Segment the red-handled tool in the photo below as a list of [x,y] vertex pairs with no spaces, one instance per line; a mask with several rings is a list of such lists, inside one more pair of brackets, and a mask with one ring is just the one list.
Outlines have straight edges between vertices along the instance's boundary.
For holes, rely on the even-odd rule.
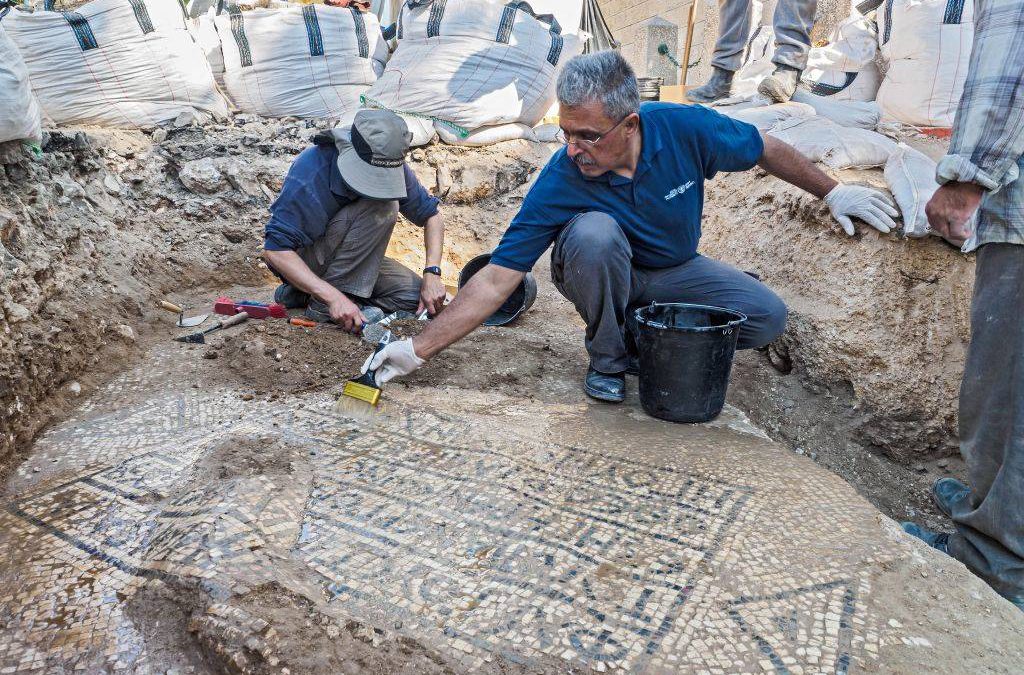
[[283,319],[288,318],[286,308],[278,303],[265,303],[249,300],[234,301],[224,295],[215,300],[214,311],[218,314],[231,316],[245,311],[253,319],[279,318]]

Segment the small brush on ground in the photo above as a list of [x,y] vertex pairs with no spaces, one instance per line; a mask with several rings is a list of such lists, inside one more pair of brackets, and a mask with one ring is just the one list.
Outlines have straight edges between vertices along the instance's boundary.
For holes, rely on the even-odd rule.
[[[358,377],[346,382],[342,393],[335,406],[335,412],[347,417],[365,419],[375,416],[380,410],[381,387],[376,383],[376,370],[370,370]],[[374,352],[374,356],[384,349],[392,340],[391,331],[385,331],[381,336]]]

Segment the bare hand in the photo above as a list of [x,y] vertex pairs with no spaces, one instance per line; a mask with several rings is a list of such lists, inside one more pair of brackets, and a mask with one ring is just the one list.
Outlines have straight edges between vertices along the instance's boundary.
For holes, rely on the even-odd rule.
[[972,233],[970,227],[972,217],[979,206],[985,192],[982,187],[973,183],[950,182],[939,187],[926,206],[926,213],[932,230],[938,235],[958,246],[962,246]]
[[339,297],[332,301],[328,306],[329,311],[332,321],[348,332],[353,333],[359,333],[363,326],[367,321],[359,309],[352,301],[342,294],[339,294]]
[[444,307],[447,291],[440,277],[430,273],[424,275],[421,287],[419,305],[416,313],[419,315],[426,309],[431,317],[436,316]]

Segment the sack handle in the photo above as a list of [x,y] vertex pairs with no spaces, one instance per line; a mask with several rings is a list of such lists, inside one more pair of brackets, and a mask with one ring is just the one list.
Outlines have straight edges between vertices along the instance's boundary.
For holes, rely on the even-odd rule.
[[508,44],[510,39],[515,19],[516,12],[521,11],[526,12],[536,20],[549,25],[549,31],[554,35],[561,35],[561,27],[554,15],[550,14],[538,15],[534,11],[529,3],[524,0],[506,3],[495,39],[498,43]]
[[0,21],[9,13],[11,8],[14,5],[4,0],[0,0]]

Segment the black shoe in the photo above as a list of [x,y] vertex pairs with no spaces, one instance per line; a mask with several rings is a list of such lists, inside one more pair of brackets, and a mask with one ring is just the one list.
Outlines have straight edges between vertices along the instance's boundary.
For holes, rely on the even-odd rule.
[[274,302],[278,303],[289,309],[294,309],[306,307],[310,299],[309,295],[300,291],[288,283],[282,283],[275,289],[274,298]]
[[923,541],[930,546],[950,556],[948,545],[949,535],[945,533],[939,533],[931,531],[912,522],[905,522],[900,524],[905,532]]
[[958,480],[951,478],[943,478],[938,480],[933,484],[932,491],[932,498],[938,509],[948,517],[952,518],[952,511],[954,505],[970,497],[970,489]]
[[614,403],[621,403],[625,397],[625,378],[623,373],[610,375],[598,372],[592,368],[588,368],[584,384],[584,390],[587,395],[597,400]]
[[731,88],[734,72],[717,67],[713,67],[713,72],[707,83],[701,86],[691,90],[686,94],[686,98],[695,103],[705,104],[729,97],[731,92]]

